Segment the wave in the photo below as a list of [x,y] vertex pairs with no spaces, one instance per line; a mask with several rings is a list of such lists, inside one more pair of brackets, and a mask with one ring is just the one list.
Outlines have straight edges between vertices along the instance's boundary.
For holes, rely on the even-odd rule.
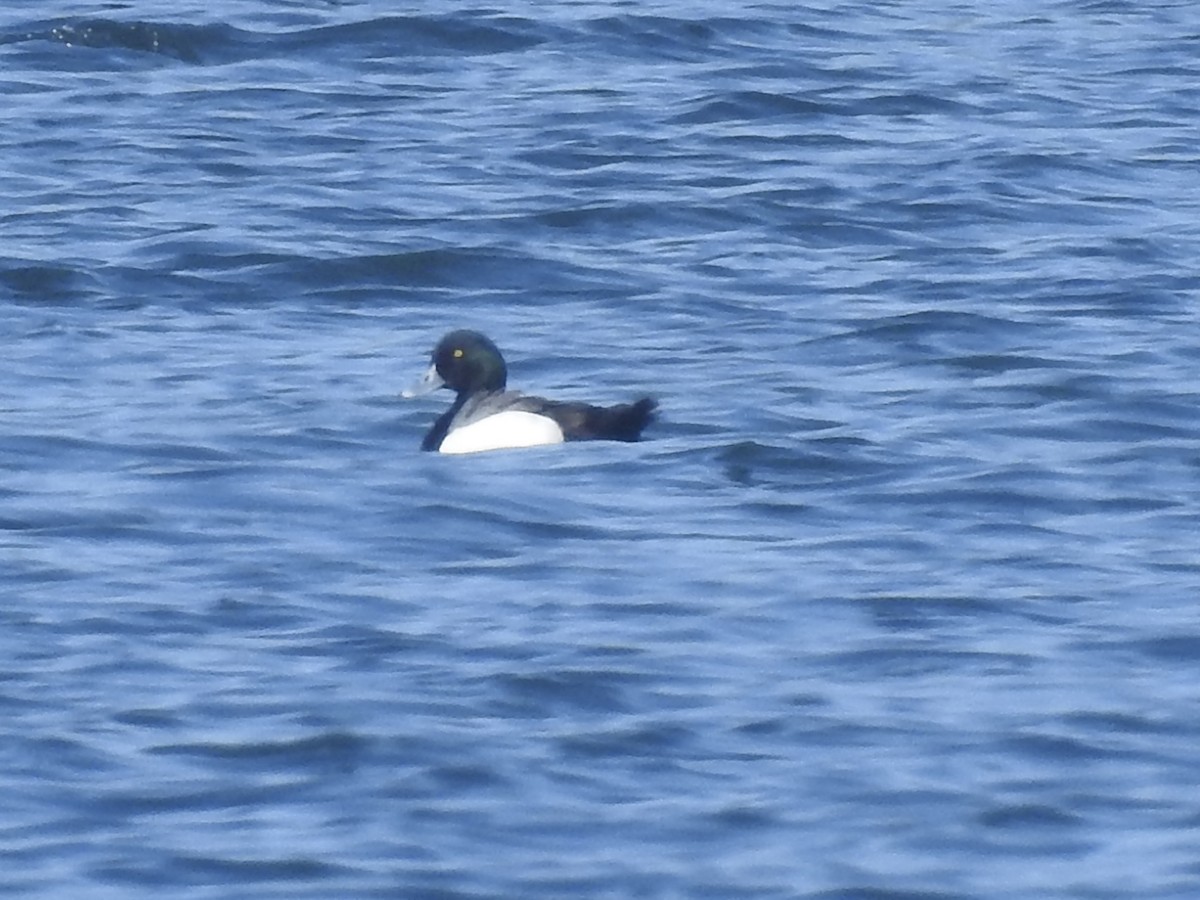
[[153,55],[195,65],[215,65],[304,52],[360,59],[387,56],[478,55],[516,51],[542,43],[537,24],[527,19],[456,16],[396,16],[283,32],[250,31],[227,23],[195,24],[97,18],[65,21],[15,29],[0,37],[0,43],[49,42],[68,48],[86,48],[132,55]]

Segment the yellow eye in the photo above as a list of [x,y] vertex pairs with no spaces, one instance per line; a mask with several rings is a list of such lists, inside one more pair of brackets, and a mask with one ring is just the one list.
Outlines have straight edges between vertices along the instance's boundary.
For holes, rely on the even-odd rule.
[[464,354],[463,350],[456,348],[453,352],[454,358],[462,358]]

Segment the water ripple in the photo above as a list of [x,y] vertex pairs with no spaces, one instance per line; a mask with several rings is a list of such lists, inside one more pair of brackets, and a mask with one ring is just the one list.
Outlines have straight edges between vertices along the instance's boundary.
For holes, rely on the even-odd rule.
[[[157,11],[56,3],[0,10],[2,194],[0,428],[0,658],[6,891],[35,899],[82,895],[229,897],[244,883],[265,896],[908,898],[1195,896],[1194,787],[1198,490],[1195,312],[1197,246],[1195,32],[1187,3],[763,6],[573,3],[505,10],[216,1]],[[450,394],[400,401],[441,333],[459,326],[484,329],[504,348],[514,389],[606,405],[653,393],[663,412],[641,444],[580,444],[449,460],[417,449]]]

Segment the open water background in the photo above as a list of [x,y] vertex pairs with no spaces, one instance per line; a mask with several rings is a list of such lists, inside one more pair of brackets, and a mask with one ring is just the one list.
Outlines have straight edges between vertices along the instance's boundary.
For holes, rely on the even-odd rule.
[[[1200,208],[1200,9],[1183,2],[518,3],[9,3],[0,12],[0,850],[0,894],[30,898],[929,898],[1193,898],[1200,895],[1200,452],[1197,405]],[[513,387],[558,397],[614,403],[650,391],[664,409],[648,440],[441,459],[415,449],[448,396],[400,402],[441,332],[460,325],[487,331],[508,354]]]

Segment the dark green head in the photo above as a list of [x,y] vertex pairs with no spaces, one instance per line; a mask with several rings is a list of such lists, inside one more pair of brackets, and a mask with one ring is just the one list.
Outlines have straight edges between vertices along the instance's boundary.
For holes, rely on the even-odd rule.
[[506,387],[507,369],[501,353],[492,341],[482,334],[471,330],[456,330],[444,336],[433,351],[431,367],[422,381],[423,390],[410,392],[416,394],[444,386],[460,394],[500,391]]

